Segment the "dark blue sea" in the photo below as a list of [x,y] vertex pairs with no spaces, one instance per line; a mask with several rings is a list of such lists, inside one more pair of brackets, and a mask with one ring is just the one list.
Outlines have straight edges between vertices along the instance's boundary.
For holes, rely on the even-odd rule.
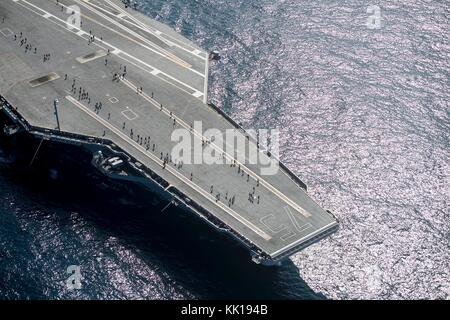
[[[334,212],[341,222],[341,229],[331,237],[297,254],[279,268],[265,268],[251,263],[246,253],[233,242],[207,228],[200,222],[175,208],[162,212],[152,208],[150,198],[144,205],[132,197],[110,196],[110,191],[92,187],[79,180],[46,178],[46,173],[25,172],[0,159],[0,299],[208,299],[217,298],[324,299],[450,299],[450,10],[448,1],[404,0],[393,1],[331,0],[140,0],[137,8],[151,17],[169,25],[205,49],[219,51],[223,59],[211,66],[210,99],[247,128],[279,128],[281,132],[281,159],[308,184],[310,193],[321,206]],[[80,266],[83,279],[81,290],[68,290],[66,268],[71,265]],[[380,24],[367,24],[370,15],[376,14],[371,5],[379,5]]]

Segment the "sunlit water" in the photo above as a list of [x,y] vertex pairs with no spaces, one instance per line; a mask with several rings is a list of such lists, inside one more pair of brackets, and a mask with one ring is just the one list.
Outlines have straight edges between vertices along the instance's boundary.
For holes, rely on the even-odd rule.
[[[74,186],[69,182],[56,186],[51,181],[41,187],[35,177],[28,179],[0,163],[0,298],[142,298],[155,299],[206,298],[390,298],[450,298],[450,152],[449,63],[450,59],[449,10],[447,1],[378,1],[382,18],[379,30],[367,28],[369,1],[242,0],[238,1],[203,0],[197,1],[153,0],[140,2],[139,9],[154,18],[169,25],[204,48],[219,50],[223,60],[211,66],[210,99],[247,128],[279,128],[282,132],[281,159],[308,184],[310,194],[324,207],[334,212],[342,222],[338,233],[296,255],[279,269],[260,268],[249,262],[245,252],[184,214],[172,209],[165,213],[128,203],[126,199],[108,199],[108,194],[96,194],[71,191]],[[73,264],[81,266],[84,279],[81,291],[70,291],[65,287],[66,267]]]

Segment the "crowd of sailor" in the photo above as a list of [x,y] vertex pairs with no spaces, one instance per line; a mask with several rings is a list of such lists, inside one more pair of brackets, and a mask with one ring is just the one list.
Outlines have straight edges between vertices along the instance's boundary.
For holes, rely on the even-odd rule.
[[[124,121],[122,124],[122,131],[127,132],[128,136],[149,152],[156,154],[162,162],[162,168],[165,169],[167,165],[171,164],[180,171],[183,167],[184,163],[181,161],[174,160],[169,152],[164,152],[157,150],[157,145],[150,135],[138,133]],[[210,189],[210,194],[214,196],[216,202],[223,201],[230,207],[234,205],[236,200],[236,195],[231,195],[228,191],[222,192],[214,190],[218,188],[211,184]],[[91,103],[91,98],[89,93],[83,86],[77,86],[77,82],[75,78],[72,81],[71,92],[78,95],[78,101],[86,101],[89,106]],[[252,204],[260,204],[261,198],[256,193],[260,184],[257,178],[248,195],[248,201]],[[243,177],[248,184],[254,179],[251,179],[250,174],[245,172],[241,165],[234,159],[230,165],[238,175]],[[94,112],[99,114],[103,107],[103,103],[99,100],[93,107]],[[177,124],[176,119],[171,111],[167,111],[169,117],[174,126]],[[205,148],[211,144],[211,140],[207,139],[202,139],[202,147]],[[120,65],[120,72],[123,75],[127,70],[126,66]],[[194,173],[189,171],[188,175],[191,182],[194,180]],[[143,93],[143,87],[137,87],[136,93],[139,94]],[[165,110],[162,104],[158,103],[160,111]],[[107,119],[111,120],[111,113],[107,111]],[[156,102],[153,91],[151,94],[152,99]],[[65,80],[69,79],[67,73],[64,78]],[[104,131],[102,136],[106,136],[106,131]],[[114,81],[116,81],[116,76],[114,76]],[[192,125],[190,130],[193,130]],[[226,157],[223,152],[223,157]],[[120,73],[114,73],[116,75]]]

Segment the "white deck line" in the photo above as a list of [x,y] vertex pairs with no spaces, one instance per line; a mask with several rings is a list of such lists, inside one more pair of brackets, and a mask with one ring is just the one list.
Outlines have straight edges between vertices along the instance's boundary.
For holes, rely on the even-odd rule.
[[209,72],[209,57],[207,57],[205,61],[205,73],[204,84],[203,101],[204,104],[207,104],[208,100],[208,90]]
[[[102,42],[102,43],[112,48],[113,53],[119,52],[133,59],[139,63],[148,67],[153,70],[158,69],[126,52],[112,45],[105,41]],[[194,92],[198,91],[198,90],[183,82],[169,75],[164,72],[160,71],[161,74],[174,81],[180,83],[184,87],[188,88]],[[21,2],[25,3],[33,7],[36,7],[39,11],[47,12],[34,5],[25,0],[10,0],[15,2],[30,11],[36,13],[35,11],[25,6],[20,3]],[[62,27],[66,30],[75,34],[82,37],[86,32],[82,30],[78,29],[78,32],[74,32],[67,27]],[[66,23],[67,22],[49,13],[51,16],[53,18],[60,22]],[[192,94],[173,84],[160,78],[158,78],[188,93]],[[135,66],[146,72],[150,72],[145,69],[140,67],[134,63]],[[46,19],[49,21],[61,27],[58,23],[55,22],[50,19]],[[98,47],[105,49],[105,48],[94,42]],[[41,13],[37,15],[43,16]]]
[[[159,30],[152,26],[147,25],[146,23],[141,21],[137,18],[133,17],[125,11],[115,16],[123,21],[150,34],[160,36],[162,37],[157,38],[163,38],[162,36],[167,36],[173,40],[170,40],[165,38],[160,40],[169,42],[169,45],[178,47],[179,48],[199,58],[204,60],[206,58],[199,54],[203,53],[207,53],[205,51],[197,49],[192,45],[178,40],[171,36]],[[101,7],[90,2],[90,5],[94,6],[98,9],[103,11],[109,13],[107,10]],[[137,20],[146,27],[145,28],[141,25],[139,25],[134,23],[132,22]],[[188,47],[195,49],[191,51]],[[81,0],[87,2],[89,0]],[[125,19],[127,17],[131,19]],[[179,43],[172,42],[174,41]],[[149,29],[155,29],[153,30]]]
[[143,42],[150,46],[147,46],[131,38],[127,35],[121,33],[117,30],[115,30],[105,25],[94,18],[83,15],[86,19],[93,21],[104,28],[109,30],[135,43],[140,46],[161,56],[203,77],[201,73],[192,68],[191,69],[192,65],[173,54],[160,47],[154,43],[150,40],[142,36],[111,18],[101,13],[97,10],[93,9],[93,5],[89,3],[89,5],[81,0],[72,0],[76,3],[81,5],[85,7],[93,13],[98,15],[115,26],[123,30],[131,36],[133,36],[139,39]]

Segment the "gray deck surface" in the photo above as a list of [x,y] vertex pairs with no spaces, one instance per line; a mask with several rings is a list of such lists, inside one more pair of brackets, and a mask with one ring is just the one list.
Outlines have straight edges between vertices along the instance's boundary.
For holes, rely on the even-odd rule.
[[[208,65],[206,52],[167,27],[123,6],[119,0],[61,0],[57,6],[56,0],[2,0],[0,4],[0,92],[33,126],[56,129],[53,101],[57,98],[61,130],[90,136],[103,137],[109,139],[189,196],[199,204],[273,257],[314,235],[336,225],[334,217],[321,208],[282,169],[274,176],[261,176],[257,164],[244,167],[245,175],[238,174],[238,169],[229,165],[184,164],[181,169],[169,164],[163,169],[160,154],[170,153],[175,144],[170,137],[175,128],[189,128],[194,121],[203,121],[203,130],[214,128],[224,131],[233,127],[228,121],[204,103],[206,99]],[[82,30],[69,30],[66,21],[69,15],[60,6],[79,5],[82,15]],[[31,86],[29,81],[55,72],[60,78],[37,86]],[[135,141],[138,135],[151,138],[156,147],[155,153]],[[123,71],[123,66],[128,67],[125,80],[112,82],[112,75]],[[80,86],[88,91],[92,102],[77,99]],[[261,203],[250,203],[248,196],[254,186]],[[33,49],[25,54],[25,45],[19,46],[24,37]],[[227,193],[229,197],[235,196],[235,204],[230,207],[224,198]],[[102,102],[103,106],[99,112],[94,111],[95,102]],[[87,44],[90,32],[97,37],[93,43]],[[43,62],[44,53],[51,53],[50,61]],[[221,152],[220,145],[213,142],[208,148],[214,147]],[[75,78],[76,93],[70,92]],[[216,193],[221,193],[221,201],[216,202]],[[134,139],[130,139],[130,128],[134,131]],[[143,93],[136,93],[137,88],[143,87]],[[212,184],[215,192],[209,193]],[[256,187],[257,178],[261,184]],[[247,173],[251,176],[247,183]]]

